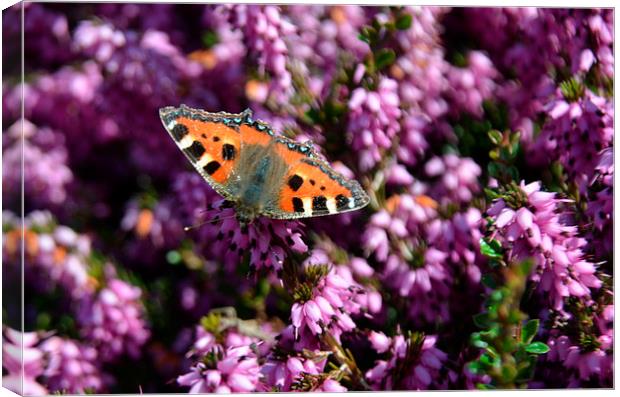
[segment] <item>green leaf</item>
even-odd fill
[[[477,383],[476,386],[477,389],[482,390],[494,390],[497,388],[491,384]]]
[[[473,320],[476,326],[480,328],[486,329],[486,328],[490,327],[491,323],[490,321],[489,314],[485,312],[484,313],[480,313],[473,316]]]
[[[497,359],[487,353],[485,353],[480,356],[479,360],[484,366],[489,367],[493,367],[497,365]]]
[[[536,356],[530,356],[526,362],[522,362],[516,376],[515,381],[521,383],[526,382],[533,378],[535,368],[536,360]]]
[[[503,257],[501,250],[501,244],[498,248],[498,243],[493,243],[494,239],[489,243],[483,238],[479,240],[481,253],[485,256],[495,259],[499,259]]]
[[[526,259],[520,263],[518,269],[521,275],[529,275],[531,270],[533,266],[533,262],[532,259]]]
[[[531,342],[538,332],[539,324],[540,323],[538,319],[532,319],[526,323],[522,330],[521,337],[522,342],[526,344],[532,343]]]
[[[479,340],[474,340],[472,344],[476,347],[482,349],[486,348],[488,347],[488,343],[484,341],[477,339]]]
[[[488,172],[490,176],[497,178],[500,176],[500,165],[494,162],[490,162],[487,166],[487,172]]]
[[[379,70],[389,66],[393,63],[396,57],[394,50],[390,49],[382,49],[376,54],[375,59],[376,68]]]
[[[504,383],[512,383],[514,379],[517,375],[517,371],[515,367],[512,365],[504,365],[501,369],[501,373],[503,380]]]
[[[213,31],[207,31],[201,36],[202,41],[206,48],[210,48],[217,44],[219,40],[217,33]]]
[[[499,130],[488,130],[487,134],[489,138],[494,145],[499,145],[502,141],[502,137],[503,139],[501,132],[497,131]]]
[[[481,281],[484,286],[491,289],[495,289],[497,288],[497,284],[492,274],[486,274],[482,276]]]
[[[478,374],[481,372],[480,363],[478,362],[479,361],[469,362],[468,367],[469,371],[473,373],[474,374]]]
[[[495,190],[487,188],[484,188],[484,191],[487,198],[492,201],[500,197],[500,196]]]
[[[409,14],[404,14],[400,16],[399,16],[395,24],[396,28],[400,30],[406,30],[410,28],[412,24],[412,16]]]
[[[179,264],[181,262],[182,258],[181,254],[177,251],[175,250],[171,250],[173,251],[169,251],[166,255],[166,259],[170,264],[175,265]]]
[[[550,349],[545,343],[541,342],[534,342],[530,344],[524,349],[529,353],[536,354],[543,354],[547,353]]]

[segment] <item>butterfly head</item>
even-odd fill
[[[241,202],[237,202],[235,206],[236,215],[236,219],[242,227],[252,223],[256,218],[260,216],[261,212],[257,206],[245,205]]]

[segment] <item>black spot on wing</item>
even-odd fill
[[[336,207],[339,212],[348,208],[349,199],[345,196],[341,194],[340,194],[336,196]]]
[[[172,128],[171,133],[176,141],[179,141],[187,134],[189,130],[188,129],[185,125],[178,123]]]
[[[296,197],[293,197],[292,201],[295,213],[296,212],[304,212],[304,207],[303,202],[300,198]]]
[[[203,145],[198,141],[194,141],[191,146],[187,147],[189,148],[184,149],[187,154],[195,161],[199,160],[205,152],[205,149]]]
[[[316,213],[322,213],[329,212],[326,204],[327,202],[326,198],[323,196],[315,196],[313,199],[312,204],[312,208],[313,214]]]
[[[299,175],[295,174],[289,178],[288,183],[289,187],[294,191],[296,191],[302,186],[303,182],[303,180]]]
[[[212,161],[207,164],[207,165],[203,167],[204,171],[209,175],[211,175],[217,171],[220,167],[221,166],[219,162],[215,161]]]
[[[230,160],[234,159],[236,154],[236,150],[234,146],[230,144],[224,144],[222,147],[222,156],[224,160]]]

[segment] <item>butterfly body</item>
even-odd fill
[[[275,134],[265,122],[253,120],[250,109],[238,114],[224,113],[211,113],[182,105],[178,108],[168,107],[160,109],[160,116],[165,128],[196,169],[217,192],[234,205],[238,220],[243,224],[251,223],[258,215],[278,219],[293,219],[334,214],[359,209],[368,204],[368,197],[357,181],[348,180],[332,169],[328,163],[320,159],[310,143],[299,143]]]

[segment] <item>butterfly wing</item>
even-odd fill
[[[178,108],[168,107],[160,109],[160,117],[167,131],[195,168],[203,177],[220,195],[229,200],[233,199],[229,191],[225,186],[231,176],[240,148],[240,140],[239,123],[235,123],[245,114],[211,113],[182,105]]]
[[[290,165],[277,198],[264,211],[266,216],[277,219],[291,219],[329,215],[356,210],[365,207],[369,202],[369,198],[357,181],[347,179],[336,171],[326,162],[320,159],[308,144],[300,144],[282,137],[278,137],[276,145],[276,152]]]

